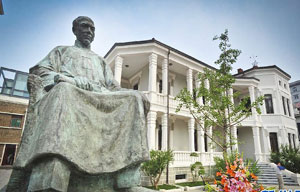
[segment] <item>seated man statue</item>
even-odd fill
[[[87,17],[80,16],[73,21],[73,32],[77,38],[74,46],[59,46],[55,48],[39,63],[30,69],[28,84],[30,95],[30,101],[27,119],[20,148],[8,186],[7,191],[15,191],[19,192],[26,191],[92,192],[101,191],[110,192],[119,191],[123,192],[130,191],[151,191],[140,186],[140,180],[139,167],[141,163],[149,159],[145,117],[149,108],[149,102],[142,93],[133,90],[121,89],[119,85],[114,79],[110,68],[101,57],[89,49],[95,35],[95,29],[93,21]]]

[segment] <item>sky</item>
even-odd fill
[[[72,21],[78,16],[88,16],[94,20],[96,29],[92,50],[103,57],[116,42],[123,42],[145,40],[153,38],[194,57],[210,65],[217,67],[214,63],[217,59],[220,53],[217,42],[212,40],[214,36],[220,34],[228,28],[230,41],[232,48],[240,49],[242,53],[233,67],[233,74],[239,68],[247,69],[252,67],[253,60],[249,57],[256,57],[259,66],[276,65],[292,76],[290,83],[300,79],[300,36],[300,0],[294,0],[179,0],[44,0],[2,0],[5,14],[0,16],[0,66],[28,72],[30,68],[41,60],[55,47],[59,45],[70,45],[74,44],[75,37],[72,32]]]

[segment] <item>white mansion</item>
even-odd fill
[[[196,78],[198,73],[203,71],[204,68],[214,69],[214,68],[182,52],[160,42],[154,39],[149,40],[120,43],[115,43],[106,55],[105,59],[114,72],[115,78],[124,88],[131,88],[144,92],[150,101],[151,107],[147,119],[149,147],[153,149],[166,150],[168,142],[175,155],[175,160],[171,167],[187,167],[195,160],[200,161],[206,166],[213,164],[213,156],[221,156],[221,151],[216,148],[211,149],[208,144],[209,140],[205,137],[203,132],[197,125],[187,110],[182,109],[179,113],[174,112],[179,102],[173,99],[184,87],[190,90],[199,85]],[[243,96],[250,96],[252,101],[259,96],[266,96],[262,108],[262,114],[257,114],[254,109],[252,116],[243,121],[240,125],[234,128],[234,134],[240,143],[235,146],[241,154],[243,152],[245,158],[250,158],[262,161],[267,161],[271,151],[277,151],[283,143],[294,147],[299,145],[297,129],[291,99],[289,84],[290,75],[285,72],[276,66],[256,67],[243,71],[241,68],[236,76],[236,81],[233,86],[233,91],[237,91],[241,92],[241,98],[234,102],[240,102]],[[169,107],[170,115],[168,120],[167,109],[167,89],[169,89],[170,96],[169,103]],[[191,152],[199,153],[199,157],[190,157]],[[169,76],[168,73],[168,54],[169,50]],[[168,121],[170,130],[168,135]]]

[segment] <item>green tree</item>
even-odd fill
[[[151,184],[157,189],[158,188],[158,184],[162,173],[168,164],[174,160],[174,155],[172,151],[171,150],[165,151],[161,151],[151,150],[150,153],[150,160],[146,162],[143,163],[141,167],[142,171],[148,176],[149,176]]]
[[[224,158],[225,157],[228,149],[237,142],[231,133],[233,126],[238,126],[241,122],[252,114],[251,110],[255,110],[260,114],[261,112],[259,107],[262,105],[263,98],[259,97],[256,101],[249,103],[250,97],[244,97],[240,103],[234,103],[234,99],[239,97],[240,93],[237,91],[233,93],[232,90],[232,86],[236,79],[231,75],[232,65],[236,62],[238,57],[241,53],[241,51],[237,49],[232,49],[229,43],[228,30],[227,30],[219,36],[215,36],[212,40],[218,40],[221,53],[215,64],[220,68],[216,70],[204,69],[204,73],[199,73],[198,77],[198,81],[200,81],[200,87],[194,88],[192,93],[185,88],[176,96],[176,99],[180,101],[180,103],[177,108],[177,111],[180,111],[182,107],[186,107],[190,111],[196,122],[204,131],[207,137],[214,143],[222,149]],[[214,128],[212,136],[207,131],[208,126]],[[198,101],[204,97],[205,104],[201,105]],[[205,86],[205,81],[209,81],[209,88]]]

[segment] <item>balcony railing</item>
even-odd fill
[[[156,93],[156,100],[152,102],[158,105],[165,106],[167,106],[167,96],[160,93]],[[174,96],[169,96],[169,104],[170,108],[172,108],[176,109],[180,102],[176,100]],[[145,94],[148,99],[150,99],[150,93],[147,91],[142,92]],[[184,111],[184,108],[183,109]]]
[[[198,161],[202,163],[205,166],[214,164],[213,158],[216,157],[222,157],[222,152],[194,152],[198,155],[197,157],[191,156],[189,155],[193,152],[187,151],[174,151],[174,159],[175,159],[173,163],[174,166],[189,166],[193,163],[197,162]]]

